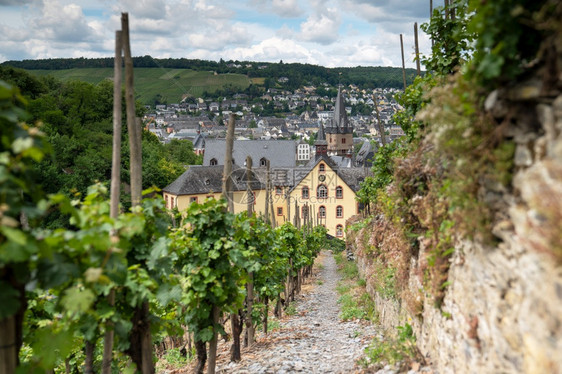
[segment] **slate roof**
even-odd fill
[[[345,108],[345,102],[343,97],[341,93],[341,88],[338,88],[338,94],[336,100],[333,117],[329,122],[328,120],[328,125],[325,130],[328,134],[342,133],[345,134],[353,132],[353,126],[350,125]]]
[[[317,137],[315,143],[315,145],[327,145],[327,143],[324,132],[324,128],[323,124],[320,124],[320,127],[317,133]]]
[[[372,164],[372,159],[374,155],[377,150],[377,147],[373,145],[370,141],[364,141],[362,146],[358,152],[355,160],[357,166],[363,166],[370,167]]]
[[[193,141],[193,145],[194,149],[204,149],[205,147],[205,140],[206,142],[204,135],[200,134],[198,134]]]
[[[172,183],[163,189],[163,192],[180,195],[204,194],[222,192],[222,184],[223,166],[189,166],[191,167]],[[246,174],[246,168],[235,167],[232,173],[233,191],[244,191],[247,189]],[[254,190],[260,190],[265,189],[265,185],[261,180],[260,174],[253,173],[250,187]]]
[[[233,158],[235,165],[243,166],[247,156],[251,156],[254,167],[259,167],[261,158],[269,159],[271,168],[282,167],[296,167],[296,152],[297,142],[293,140],[244,140],[236,141],[235,139],[233,149]],[[203,165],[210,166],[210,159],[216,159],[219,166],[224,164],[226,145],[225,139],[206,139],[205,150]]]

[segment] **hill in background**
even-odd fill
[[[215,61],[184,59],[156,59],[149,56],[132,58],[135,68],[135,88],[138,100],[147,104],[153,104],[156,97],[169,103],[178,102],[185,96],[202,97],[226,90],[235,91],[245,91],[251,86],[257,86],[261,91],[273,87],[292,91],[306,85],[320,85],[324,83],[334,86],[338,84],[354,84],[362,88],[403,88],[402,68],[388,67],[327,68],[322,66],[296,63],[271,63],[243,61]],[[113,58],[76,58],[74,59],[55,59],[8,61],[0,64],[24,69],[37,76],[50,75],[63,81],[78,80],[96,84],[106,79],[113,79]],[[411,83],[415,76],[415,69],[406,69],[407,84]]]

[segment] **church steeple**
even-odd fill
[[[338,87],[338,92],[335,105],[334,116],[333,120],[338,133],[342,133],[344,134],[349,132],[349,123],[346,112],[345,107],[345,101],[341,92],[341,87]]]
[[[328,144],[325,137],[323,124],[320,124],[320,127],[317,133],[317,137],[315,143],[314,143],[317,155],[323,154],[327,154],[327,146]]]

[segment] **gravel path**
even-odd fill
[[[336,289],[340,277],[337,272],[336,265],[331,253],[323,252],[321,257],[323,264],[316,279],[309,282],[309,292],[304,292],[297,299],[297,313],[293,316],[287,316],[281,320],[281,328],[271,332],[267,337],[259,336],[256,345],[242,352],[242,361],[235,363],[219,359],[216,373],[295,373],[356,373],[362,371],[355,363],[361,356],[365,347],[370,343],[377,332],[374,326],[365,321],[352,321],[344,322],[339,319],[340,308],[337,302],[339,296]]]

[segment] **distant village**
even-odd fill
[[[144,120],[148,130],[156,135],[165,144],[173,139],[184,139],[191,140],[197,153],[203,153],[205,139],[225,139],[227,121],[231,112],[236,114],[236,140],[274,140],[291,139],[312,145],[321,124],[326,124],[333,116],[336,101],[336,97],[321,96],[316,93],[316,87],[301,87],[293,92],[269,87],[258,101],[254,100],[250,103],[246,94],[235,94],[230,98],[224,98],[219,101],[205,100],[201,97],[194,100],[152,107],[148,107]],[[399,90],[391,88],[380,88],[367,90],[351,85],[340,88],[349,122],[353,130],[353,144],[360,144],[373,141],[380,144],[375,102],[378,108],[378,114],[388,140],[395,139],[405,134],[399,126],[394,125],[392,118],[395,112],[401,109],[399,104],[394,100],[394,96]],[[263,116],[259,114],[266,105],[271,106],[283,112],[282,116]],[[325,83],[323,92],[328,85]]]
[[[165,142],[175,139],[190,139],[193,143],[195,152],[203,155],[203,165],[192,165],[176,180],[162,189],[167,208],[183,210],[192,203],[220,197],[222,175],[226,149],[225,122],[231,113],[236,113],[236,139],[233,146],[232,160],[233,200],[235,213],[241,211],[253,202],[255,212],[271,219],[277,226],[286,222],[300,223],[311,220],[313,224],[326,226],[329,236],[344,238],[346,221],[362,211],[363,206],[355,199],[363,181],[370,175],[371,160],[378,149],[380,139],[376,117],[380,119],[388,140],[402,136],[403,131],[392,124],[392,114],[400,108],[392,98],[394,91],[385,89],[368,92],[352,87],[339,87],[334,100],[318,97],[311,88],[291,93],[269,90],[262,98],[294,108],[314,103],[316,111],[304,110],[300,115],[290,114],[284,118],[256,116],[243,97],[208,103],[202,99],[195,105],[169,105],[156,108],[156,112],[147,115],[148,128]],[[360,102],[369,114],[351,115],[355,104]],[[191,116],[194,110],[207,115]],[[379,114],[374,113],[376,101]],[[272,191],[272,198],[268,199],[268,191]]]

